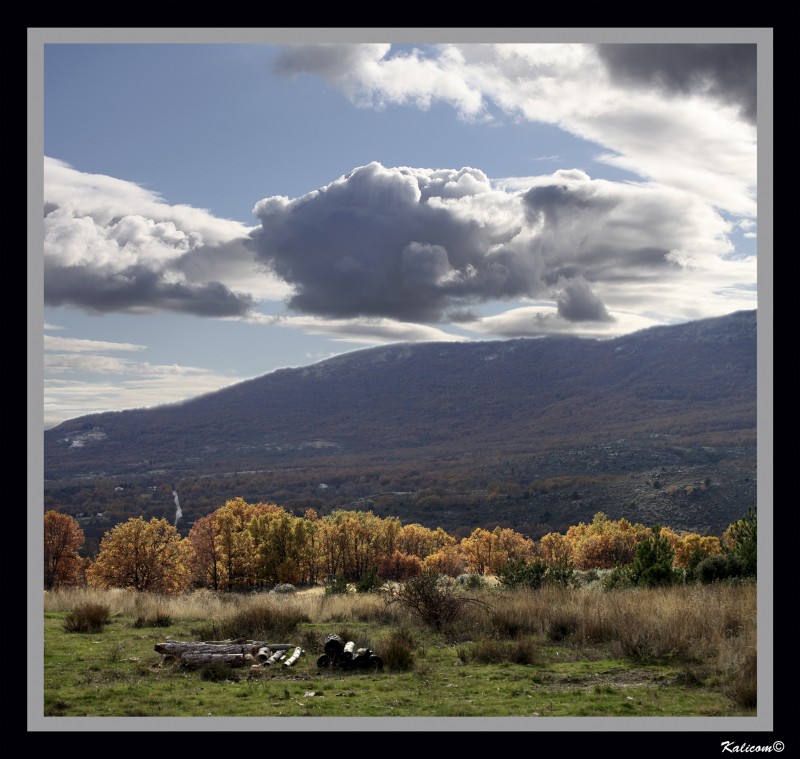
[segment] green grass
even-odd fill
[[[357,646],[368,645],[380,653],[380,643],[389,639],[393,628],[378,620],[299,624],[290,641],[319,643],[320,650],[307,649],[293,668],[278,666],[253,672],[246,668],[231,669],[228,680],[204,679],[200,671],[188,671],[163,662],[153,645],[169,638],[190,641],[204,620],[184,618],[165,628],[135,628],[135,617],[117,613],[100,633],[65,633],[62,623],[68,611],[49,612],[44,619],[44,716],[268,716],[378,717],[609,716],[751,716],[756,712],[738,706],[726,692],[724,676],[708,676],[700,666],[679,658],[639,661],[612,655],[612,648],[550,641],[543,631],[536,640],[537,655],[533,663],[489,662],[459,657],[459,649],[476,643],[453,643],[428,630],[414,629],[414,659],[411,671],[317,670],[316,663],[326,633],[344,629]]]

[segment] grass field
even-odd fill
[[[159,597],[123,591],[70,590],[46,593],[44,604],[44,716],[178,716],[471,717],[494,716],[754,716],[756,712],[756,585],[718,585],[608,591],[588,587],[573,589],[546,587],[534,592],[488,587],[471,591],[457,590],[458,597],[480,602],[463,604],[452,623],[438,628],[420,623],[402,603],[386,604],[386,593],[325,596],[319,588],[288,594],[217,595],[203,590],[177,597]],[[208,665],[193,671],[165,661],[153,646],[166,640],[217,640],[223,637],[265,640],[302,646],[304,653],[293,667],[277,666],[255,670]],[[329,632],[373,650],[386,661],[382,672],[317,668],[316,661]],[[72,632],[74,612],[90,602],[107,608],[109,622],[90,632]]]

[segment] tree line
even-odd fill
[[[754,510],[729,526],[721,538],[632,523],[625,519],[611,520],[602,512],[597,513],[591,522],[570,526],[565,533],[552,532],[535,541],[509,528],[479,529],[459,540],[440,528],[432,529],[415,523],[403,524],[396,516],[380,517],[369,511],[337,511],[321,517],[311,508],[300,517],[273,503],[250,503],[235,497],[207,516],[197,519],[185,539],[166,519],[135,517],[117,525],[103,536],[96,559],[90,561],[79,554],[85,538],[76,519],[51,509],[44,516],[44,584],[46,589],[83,584],[100,588],[123,588],[162,593],[178,593],[196,587],[228,592],[261,589],[280,584],[313,585],[335,579],[357,583],[368,577],[402,581],[426,572],[457,577],[464,574],[509,576],[511,569],[589,570],[635,567],[650,550],[666,571],[691,572],[716,556],[718,574],[726,575],[724,561],[735,555],[739,574],[756,574],[756,522]]]

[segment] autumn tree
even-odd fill
[[[182,539],[176,528],[164,519],[153,518],[147,523],[141,516],[121,523],[105,534],[101,541],[99,554],[87,570],[87,580],[92,587],[108,588],[117,587],[168,594],[181,592],[188,587],[190,580],[191,543],[186,539]]]
[[[423,559],[445,547],[454,545],[457,541],[440,527],[434,530],[415,523],[402,526],[397,541],[397,549],[404,553],[414,555],[421,559]]]
[[[371,512],[351,511],[340,510],[324,517],[320,521],[319,535],[325,572],[330,576],[342,575],[352,581],[358,580],[366,573],[376,569],[385,542],[381,527],[383,521]]]
[[[296,584],[303,581],[306,532],[303,527],[303,520],[287,512],[282,507],[276,507],[253,516],[248,525],[248,529],[253,537],[253,541],[256,558],[256,573],[258,578],[271,583],[287,583]]]
[[[466,571],[466,562],[460,550],[458,545],[446,545],[434,553],[427,556],[423,561],[423,570],[427,572],[431,572],[436,574],[456,577]]]
[[[582,522],[577,525],[570,526],[566,532],[565,539],[569,547],[570,556],[576,567],[583,570],[612,568],[619,565],[627,565],[633,561],[637,545],[648,536],[647,528],[641,525],[634,525],[624,518],[616,521],[608,519],[605,513],[599,512],[594,515],[592,522],[588,524]],[[678,536],[666,527],[663,537],[669,541],[671,545],[678,541]]]
[[[564,564],[572,561],[572,553],[571,546],[565,535],[557,532],[552,532],[545,535],[541,538],[537,547],[537,551],[540,558],[549,566]]]
[[[466,561],[469,571],[480,574],[491,573],[495,574],[500,571],[510,559],[519,559],[525,562],[533,556],[533,542],[516,531],[498,526],[491,532],[482,528],[477,528],[466,538],[461,541],[459,548]]]
[[[701,536],[695,532],[681,535],[680,541],[675,548],[675,566],[681,569],[688,570],[695,568],[700,562],[709,557],[719,554],[722,550],[719,538],[712,536]]]
[[[251,587],[256,584],[257,565],[256,544],[252,533],[249,528],[252,520],[257,516],[277,507],[273,505],[247,503],[240,497],[226,501],[224,506],[213,512],[215,523],[215,546],[219,556],[220,586],[230,591]]]
[[[188,535],[188,539],[193,547],[190,565],[194,582],[203,587],[210,587],[218,591],[220,580],[220,556],[216,541],[216,523],[214,514],[212,513],[195,521]]]
[[[85,537],[76,520],[70,516],[50,510],[44,514],[44,587],[49,590],[58,587],[78,584],[80,572],[83,563],[78,551],[83,544]]]
[[[459,543],[459,549],[471,573],[484,574],[488,569],[492,561],[495,542],[491,532],[483,528],[476,528],[470,535]]]
[[[378,562],[377,571],[378,576],[387,580],[403,581],[409,578],[421,574],[423,570],[423,562],[417,555],[409,554],[396,550],[389,556],[383,555]]]

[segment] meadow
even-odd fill
[[[505,588],[482,579],[473,586],[444,586],[431,602],[452,605],[452,612],[439,617],[422,614],[391,583],[378,592],[327,594],[321,586],[288,593],[216,593],[205,589],[169,596],[118,589],[64,588],[44,593],[44,716],[158,716],[360,717],[755,716],[757,704],[756,583],[746,580],[653,588],[603,589],[597,573],[577,587]],[[290,643],[304,652],[293,667],[232,668],[215,662],[189,670],[153,651],[155,644],[168,641],[243,639]],[[316,666],[328,633],[375,651],[385,661],[382,672]]]

